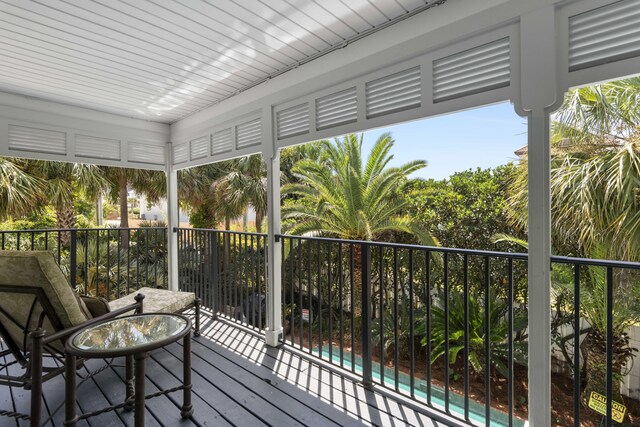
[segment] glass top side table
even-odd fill
[[[144,313],[113,319],[90,326],[72,335],[68,340],[66,346],[66,370],[65,425],[75,426],[76,422],[107,411],[123,408],[128,409],[135,409],[135,427],[144,427],[145,379],[145,362],[149,351],[160,348],[183,339],[183,384],[168,390],[162,390],[160,394],[154,392],[154,396],[183,390],[183,404],[181,410],[181,416],[188,419],[193,413],[191,402],[191,343],[190,339],[191,321],[183,315],[159,313]],[[126,364],[126,397],[124,402],[101,410],[76,416],[76,376],[75,372],[76,358],[108,358],[125,356]]]

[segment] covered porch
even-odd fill
[[[447,257],[479,257],[488,273],[490,262],[523,263],[528,282],[528,326],[527,353],[529,426],[551,426],[551,263],[559,263],[579,270],[586,260],[551,257],[550,192],[550,118],[569,88],[631,75],[640,70],[640,3],[636,0],[560,0],[422,1],[412,0],[357,2],[357,7],[338,0],[325,7],[314,1],[251,3],[255,10],[229,2],[188,5],[172,1],[112,6],[98,2],[92,10],[81,4],[8,1],[1,2],[2,30],[0,80],[0,155],[7,156],[157,170],[167,173],[168,228],[151,234],[166,245],[164,284],[170,289],[197,290],[213,312],[256,329],[251,334],[210,318],[210,333],[193,346],[203,364],[194,368],[206,390],[216,391],[228,409],[208,404],[204,391],[192,423],[203,426],[210,418],[235,425],[237,414],[251,414],[259,423],[274,424],[276,419],[305,424],[329,417],[337,423],[408,424],[429,425],[440,418],[453,424],[491,424],[491,402],[486,398],[484,421],[472,420],[466,407],[450,421],[448,373],[444,372],[445,407],[415,399],[415,383],[399,402],[382,396],[388,392],[373,376],[372,332],[376,298],[368,287],[362,290],[362,368],[355,376],[329,374],[328,384],[318,372],[321,361],[310,362],[289,349],[275,349],[290,340],[295,348],[295,327],[302,325],[287,308],[287,298],[301,298],[302,290],[288,292],[295,266],[288,266],[284,242],[298,237],[281,235],[280,149],[297,144],[506,101],[528,122],[528,254],[473,253],[463,249],[400,247],[396,250],[428,257],[436,252],[447,266]],[[250,260],[257,294],[266,298],[257,324],[228,311],[229,299],[242,296],[223,292],[214,259],[225,247],[225,236],[214,230],[180,230],[178,219],[178,170],[259,153],[268,167],[268,233],[251,237],[262,244]],[[372,278],[371,256],[380,245],[366,242],[333,243],[334,250],[344,244],[358,247],[365,285]],[[151,383],[169,380],[175,358],[169,348],[155,355],[156,371],[148,377]],[[223,387],[208,377],[221,374],[204,361],[209,356],[246,375],[251,387],[222,375]],[[595,263],[607,271],[608,313],[612,313],[614,270],[639,268],[635,263]],[[609,352],[607,378],[608,414],[606,424],[611,426],[612,356]],[[320,326],[318,343],[300,329],[299,342],[309,339],[309,353],[325,340]],[[109,387],[92,381],[97,400],[110,400]],[[16,391],[1,390],[7,405],[23,405]],[[286,405],[301,413],[313,406],[317,418],[293,418]],[[170,404],[154,408],[151,400],[147,409],[159,419]],[[34,237],[47,231],[35,230],[21,243],[34,249]],[[579,415],[580,380],[576,380],[574,412]],[[94,393],[88,393],[77,403],[87,407]],[[135,281],[151,280],[147,268]],[[515,405],[512,384],[507,407]],[[334,370],[344,369],[328,354]],[[118,369],[104,372],[115,381]],[[116,415],[117,421],[126,424],[126,415]],[[75,250],[68,264],[76,268]],[[262,409],[254,410],[250,395]],[[428,273],[423,286],[431,286]],[[158,283],[157,269],[150,274]]]
[[[340,374],[318,361],[291,350],[266,346],[261,335],[228,321],[215,319],[210,313],[203,313],[201,317],[202,335],[192,341],[193,399],[194,415],[185,421],[180,416],[180,394],[150,398],[146,405],[146,426],[245,426],[249,424],[257,426],[354,426],[358,425],[391,426],[409,425],[431,427],[444,425],[435,420],[447,418],[438,414],[430,416],[421,410],[417,411],[413,403],[398,396],[384,395],[368,390],[346,372]],[[86,413],[119,403],[123,395],[124,375],[123,360],[115,360],[113,366],[79,385],[77,404],[80,411]],[[182,350],[179,343],[151,353],[146,372],[148,393],[177,386],[182,373]],[[64,380],[60,377],[45,383],[42,396],[44,405],[43,426],[63,426],[64,410],[56,410],[63,404]],[[1,387],[0,394],[1,409],[27,413],[31,397],[29,391],[19,388]],[[122,409],[92,417],[78,425],[110,426],[133,425],[133,412]],[[79,374],[86,374],[103,366],[103,361],[93,359]],[[28,426],[28,420],[11,421],[4,417],[2,426]]]

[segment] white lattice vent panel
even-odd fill
[[[212,155],[220,154],[232,151],[233,147],[232,132],[231,128],[227,128],[213,133],[212,135],[211,150]]]
[[[206,135],[196,138],[190,141],[190,159],[193,160],[204,158],[209,155],[210,135]]]
[[[420,65],[409,69],[386,76],[366,83],[365,87],[366,105],[366,114],[367,118],[372,118],[420,107],[421,105],[421,74]]]
[[[34,152],[66,155],[66,133],[64,132],[36,128],[23,126],[9,125],[8,130],[8,147],[10,150]]]
[[[261,122],[260,118],[258,118],[253,120],[240,124],[236,126],[236,148],[241,149],[256,146],[261,143]]]
[[[507,37],[502,39],[470,49],[433,61],[433,99],[435,103],[463,97],[503,87],[510,85],[510,39]]]
[[[341,91],[316,99],[316,129],[321,130],[356,122],[357,120],[357,97],[356,86],[348,89]]]
[[[136,142],[137,141],[128,141],[127,152],[128,160],[134,162],[150,164],[163,165],[165,161],[164,146],[158,146]]]
[[[640,0],[625,0],[569,17],[569,71],[574,71],[640,55]]]
[[[83,158],[105,159],[112,160],[121,160],[121,142],[115,139],[96,137],[87,135],[75,134],[75,156]]]

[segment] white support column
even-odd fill
[[[282,261],[281,242],[275,237],[281,232],[280,157],[279,149],[276,147],[273,130],[272,105],[266,105],[262,111],[262,148],[261,153],[266,164],[267,170],[267,214],[268,224],[267,233],[268,237],[267,280],[267,313],[265,337],[266,344],[273,347],[279,346],[283,332],[282,319],[282,301],[281,268]]]
[[[520,98],[514,102],[518,113],[528,118],[528,241],[529,245],[528,274],[528,345],[528,363],[529,367],[528,384],[529,426],[534,427],[551,427],[551,287],[550,274],[551,238],[550,159],[550,113],[561,104],[563,91],[558,88],[557,56],[556,29],[554,5],[550,5],[521,16],[520,27]]]
[[[529,249],[528,272],[528,285],[529,355],[528,359],[529,367],[529,418],[531,427],[550,427],[551,377],[551,339],[550,258],[551,254],[550,173],[549,114],[543,109],[536,109],[528,116],[528,188],[529,194],[528,217],[528,237]]]
[[[178,191],[177,171],[173,168],[172,155],[172,145],[170,143],[166,145],[166,153],[167,165],[166,169],[167,185],[167,240],[168,254],[168,288],[171,290],[178,290],[178,248],[177,233],[173,230],[179,226],[178,196],[177,189]]]
[[[267,273],[268,277],[267,306],[267,329],[265,335],[266,344],[270,346],[279,346],[283,331],[281,318],[282,312],[281,289],[281,243],[275,236],[281,233],[280,196],[280,159],[278,149],[270,153],[262,153],[267,164],[268,222],[268,258]]]

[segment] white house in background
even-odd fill
[[[150,206],[144,195],[140,195],[139,197],[140,215],[140,219],[151,221],[162,221],[167,222],[167,199],[162,199],[157,203]],[[188,213],[181,209],[179,209],[179,223],[189,223],[189,217]]]

